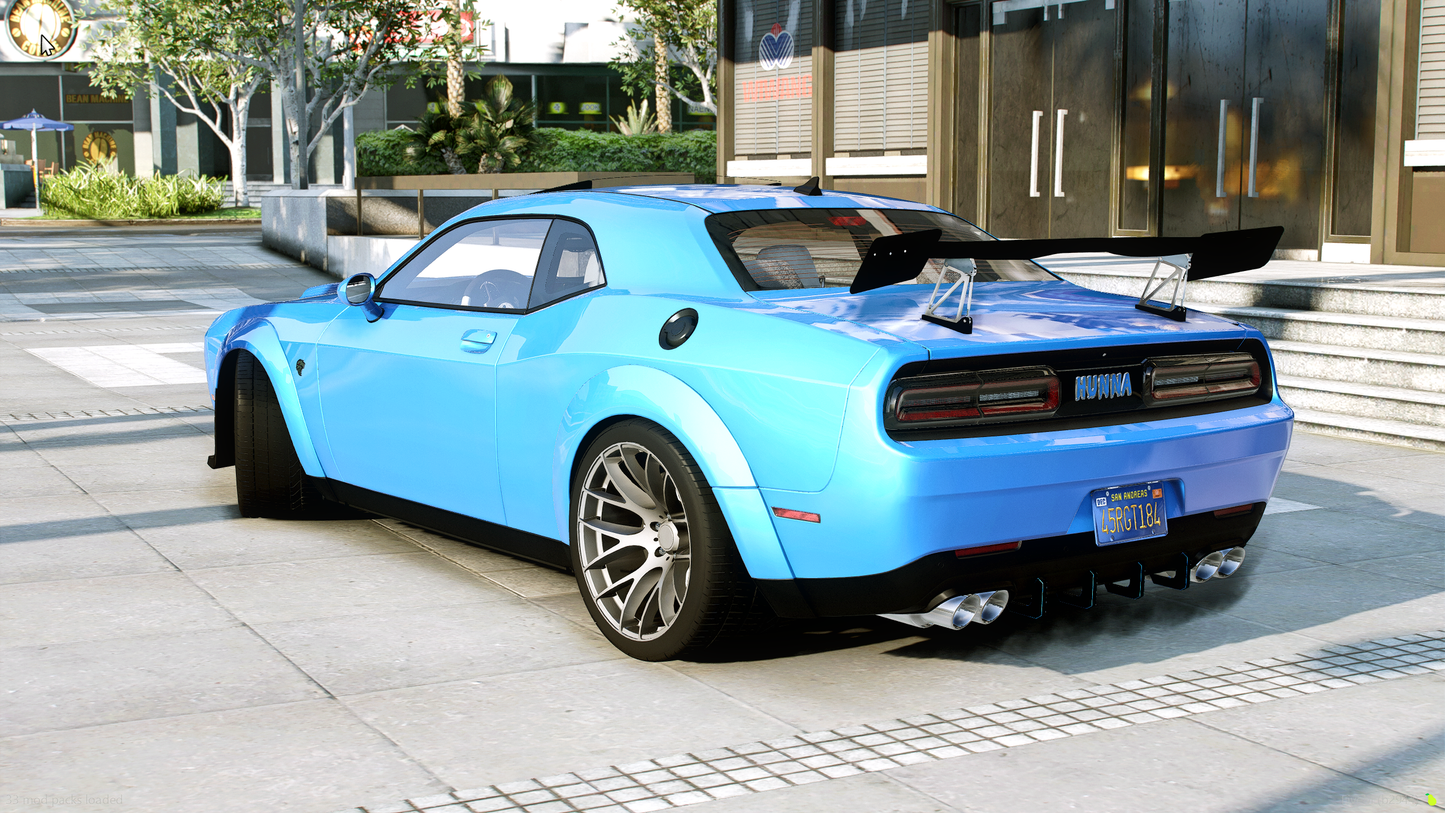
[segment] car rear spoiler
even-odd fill
[[[1148,237],[957,241],[943,241],[940,229],[875,238],[849,290],[854,294],[915,279],[929,259],[1029,260],[1061,253],[1102,252],[1125,257],[1159,257],[1136,307],[1177,321],[1185,321],[1186,309],[1182,306],[1185,282],[1255,269],[1269,262],[1283,233],[1283,226],[1209,233],[1196,237]],[[941,275],[922,318],[965,333],[972,333],[971,301],[974,270],[971,263],[958,273],[959,279],[939,295],[945,273]],[[940,306],[957,292],[959,302],[952,317],[937,312]],[[1168,305],[1154,304],[1153,297],[1172,281]],[[1191,255],[1184,267],[1161,258],[1181,254]],[[1160,278],[1161,265],[1170,269]]]

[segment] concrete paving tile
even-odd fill
[[[882,619],[843,620],[825,633],[780,635],[754,648],[751,643],[732,655],[747,662],[746,670],[728,655],[720,655],[715,662],[678,662],[674,667],[697,680],[806,731],[830,729],[849,724],[903,717],[1087,685],[1064,675],[1031,670],[1025,660],[953,630],[930,630],[920,635],[907,628]],[[873,626],[869,632],[855,631],[856,641],[843,624]],[[830,636],[836,648],[809,652]]]
[[[0,740],[0,798],[55,796],[111,797],[117,801],[92,807],[66,807],[78,811],[134,810],[173,813],[252,813],[259,810],[335,811],[369,799],[397,799],[445,792],[448,788],[382,736],[359,721],[334,701],[320,700],[130,722]]]
[[[227,487],[190,491],[161,490],[98,494],[97,500],[176,565],[186,570],[336,557],[414,552],[416,547],[377,526],[373,521],[362,519],[278,520],[240,517],[233,488]]]
[[[1248,547],[1252,553],[1257,545],[1305,558],[1337,564],[1349,564],[1371,559],[1426,552],[1445,553],[1445,529],[1437,530],[1392,520],[1363,517],[1331,510],[1312,510],[1272,516],[1263,521]],[[1255,573],[1252,558],[1248,556],[1240,573]]]
[[[1301,809],[1335,811],[1384,810],[1408,801],[1395,793],[1243,739],[1209,729],[1191,720],[1174,720],[1139,725],[888,771],[892,778],[935,799],[962,809],[1025,813],[1058,807],[1112,813],[1149,813],[1177,808],[1187,800],[1188,809],[1207,813],[1283,811]],[[1241,711],[1254,714],[1264,707],[1251,706]]]
[[[225,628],[239,625],[235,618],[181,573],[148,574],[0,585],[0,619],[3,623],[0,644],[6,647],[37,646],[162,633]]]
[[[57,446],[106,447],[115,446],[123,449],[133,445],[147,444],[151,441],[171,436],[192,436],[205,433],[195,426],[173,415],[127,415],[121,416],[45,421],[17,424],[12,427],[19,437],[36,450]]]
[[[1419,454],[1415,450],[1403,447],[1352,440],[1305,432],[1296,432],[1291,439],[1288,460],[1321,465],[1349,464],[1368,461],[1404,458]]]
[[[1212,582],[1164,595],[1165,600],[1230,616],[1229,625],[1245,621],[1330,642],[1347,643],[1437,628],[1445,612],[1445,594],[1425,586],[1342,566],[1332,566],[1257,577],[1238,575],[1218,584]]]
[[[511,594],[426,552],[343,557],[217,568],[191,571],[191,577],[239,618],[252,624],[353,615],[413,608],[470,604],[514,598]]]
[[[125,530],[123,524],[111,516],[87,494],[66,494],[15,499],[0,499],[0,543]]]
[[[230,469],[212,470],[206,464],[206,459],[214,450],[214,438],[186,426],[179,434],[154,437],[137,444],[117,443],[113,444],[102,442],[84,445],[56,444],[34,447],[45,459],[63,471],[86,467],[141,464],[152,465],[189,466],[196,469],[196,483],[206,483],[203,474],[212,474],[224,481],[234,479],[234,471]],[[204,400],[192,400],[198,404]]]
[[[624,658],[597,632],[588,632],[522,600],[500,601],[450,607],[439,613],[432,608],[257,625],[257,632],[334,694],[351,695],[510,673],[544,670],[560,666]]]
[[[83,578],[172,571],[176,568],[147,543],[128,530],[119,530],[69,536],[58,536],[35,539],[8,541],[0,545],[0,584],[64,580]]]
[[[380,518],[375,521],[380,526],[474,573],[491,573],[497,571],[537,568],[535,564],[512,556],[465,543],[433,533],[401,521],[388,518]]]
[[[1277,491],[1288,498],[1347,513],[1426,526],[1437,529],[1445,529],[1445,514],[1438,485],[1375,474],[1368,474],[1334,466],[1315,466],[1304,472],[1283,472],[1278,480]]]
[[[572,594],[578,592],[578,586],[574,577],[562,572],[538,566],[526,568],[496,571],[485,574],[485,578],[522,597],[535,598]]]
[[[1397,557],[1374,559],[1349,564],[1354,568],[1407,581],[1417,582],[1445,591],[1445,562],[1439,552],[1432,552]]]
[[[72,481],[58,470],[47,464],[36,466],[10,467],[11,457],[21,460],[28,457],[27,453],[11,453],[0,459],[0,493],[9,498],[73,495],[82,493],[81,489]]]
[[[227,484],[234,475],[227,471],[208,469],[202,457],[200,464],[193,462],[146,462],[142,461],[96,465],[58,465],[59,469],[82,489],[91,494],[154,490],[173,490],[191,485],[216,486]]]
[[[1418,801],[1445,784],[1445,720],[1439,712],[1445,694],[1445,675],[1429,674],[1320,693],[1254,707],[1224,710],[1198,718],[1199,723],[1389,789]],[[1362,724],[1362,721],[1377,721],[1389,724]]]
[[[0,672],[0,737],[202,712],[325,698],[323,690],[252,631],[242,628],[220,629],[0,650],[7,668]]]
[[[795,733],[792,728],[664,666],[623,659],[343,698],[357,715],[387,735],[443,780],[457,787],[471,787],[571,771],[588,778],[582,769],[626,763],[654,756],[700,750],[721,743],[747,742]]]

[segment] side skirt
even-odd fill
[[[407,522],[437,533],[478,546],[498,551],[566,572],[571,570],[571,559],[567,544],[553,539],[342,482],[324,478],[308,478],[327,499],[355,508]]]

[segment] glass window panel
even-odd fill
[[[537,276],[533,283],[529,307],[534,309],[582,291],[598,287],[605,283],[601,262],[592,234],[579,223],[557,219],[548,234]]]
[[[385,281],[380,294],[385,300],[446,307],[520,310],[525,309],[540,254],[551,221],[546,219],[485,221],[465,224],[440,235]]]
[[[1344,6],[1340,91],[1336,128],[1335,172],[1331,226],[1331,234],[1369,236],[1371,227],[1376,91],[1378,73],[1380,0],[1348,0]]]
[[[1153,0],[1129,0],[1125,9],[1126,17],[1124,68],[1122,148],[1119,217],[1118,228],[1128,230],[1146,230],[1148,225],[1149,178],[1152,93],[1153,36],[1154,32]]]

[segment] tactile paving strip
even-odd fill
[[[96,410],[84,410],[60,412],[47,412],[15,413],[0,415],[0,423],[92,418],[137,416],[142,415],[196,413],[213,412],[213,407],[207,405],[186,406],[144,407]]]
[[[939,713],[794,736],[415,799],[349,809],[343,813],[577,813],[643,813],[1011,747],[1418,674],[1445,671],[1445,633],[1441,631],[1324,648],[1319,651],[971,707]]]
[[[310,265],[300,264],[254,263],[217,263],[210,265],[98,267],[75,266],[44,268],[28,267],[0,269],[0,274],[80,273],[156,273],[210,271],[219,268],[268,270],[273,269],[311,269]]]

